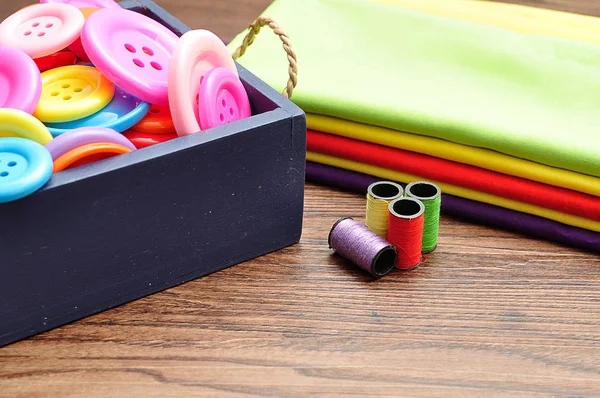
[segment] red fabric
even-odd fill
[[[521,178],[495,172],[476,167],[416,153],[329,134],[309,130],[307,134],[307,149],[312,152],[320,153],[394,170],[413,175],[470,189],[575,215],[594,220],[600,221],[600,198],[593,196]]]

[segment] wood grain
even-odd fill
[[[410,272],[396,272],[376,282],[330,252],[326,244],[327,233],[336,219],[346,215],[364,221],[363,197],[308,184],[306,188],[305,226],[302,241],[297,245],[0,349],[0,396],[33,397],[106,396],[217,397],[276,396],[300,397],[365,396],[511,396],[599,396],[600,386],[600,258],[583,252],[497,230],[443,217],[439,247],[422,267]],[[212,29],[227,41],[262,11],[267,1],[158,0],[161,5],[191,26]],[[528,1],[536,5],[600,15],[596,0]],[[27,2],[5,0],[0,6],[4,15]]]

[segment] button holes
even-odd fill
[[[52,92],[50,95],[55,97],[59,95],[59,92]]]
[[[5,177],[9,175],[9,173],[5,171],[0,173],[0,177]]]
[[[50,28],[54,26],[53,25],[52,23],[49,23],[45,25],[46,28]]]
[[[219,118],[220,118],[221,123],[224,123],[225,118],[223,114],[220,114]]]
[[[156,70],[160,71],[164,68],[161,65],[155,62],[151,62],[151,66]]]
[[[132,53],[136,53],[136,50],[134,46],[130,44],[125,44],[125,48],[128,49],[126,50]]]
[[[150,56],[153,56],[154,55],[154,51],[151,49],[147,47],[143,47],[142,49],[144,53]]]
[[[26,31],[24,34],[24,36],[28,36],[32,34],[32,32],[30,31]]]
[[[65,96],[64,95],[63,100],[67,101],[65,100],[69,100],[73,97],[69,95]]]
[[[69,88],[70,86],[70,84],[63,84],[61,87],[65,89]]]
[[[39,26],[41,24],[37,22],[35,23],[34,23],[30,26],[34,27],[34,28]]]
[[[199,94],[197,94],[196,97],[196,104],[199,104]]]
[[[224,99],[222,99],[221,103],[223,108],[226,108],[227,104],[226,105],[226,100]]]
[[[152,113],[156,114],[160,113],[160,110],[156,108],[153,108],[149,111]]]
[[[234,113],[234,109],[232,108],[229,109],[230,116],[232,116],[233,118],[235,111]]]
[[[7,167],[13,167],[17,165],[18,164],[14,161],[10,161],[7,165],[9,166]]]
[[[45,35],[45,32],[40,32],[36,35],[39,37],[41,37]]]
[[[144,64],[141,60],[137,59],[133,59],[133,63],[137,66],[141,68],[144,68],[145,65]]]
[[[83,89],[81,88],[77,88],[73,90],[75,91],[74,92],[78,93],[83,91]]]

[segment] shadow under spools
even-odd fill
[[[395,247],[360,223],[355,221],[351,218],[341,218],[333,225],[328,237],[329,247],[333,249],[343,257],[351,261],[373,276],[379,278],[389,273],[394,267],[397,257],[397,252]]]
[[[396,183],[389,181],[379,181],[370,185],[367,190],[366,218],[365,223],[368,228],[386,240],[387,238],[389,218],[388,213],[388,206],[391,201],[403,196],[404,192],[402,186]]]
[[[424,205],[419,200],[408,197],[404,197],[395,200],[389,204],[389,221],[388,240],[397,250],[398,258],[396,264],[397,268],[405,270],[411,269],[418,266],[421,261],[422,239],[424,223]]]
[[[424,206],[424,228],[422,242],[422,253],[426,254],[434,251],[437,246],[439,231],[439,225],[441,202],[441,191],[438,186],[432,183],[424,181],[412,182],[406,186],[406,196],[420,200]]]

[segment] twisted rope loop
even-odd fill
[[[289,64],[288,71],[289,77],[286,88],[283,90],[282,95],[286,98],[291,98],[293,91],[297,84],[298,67],[297,66],[297,58],[292,46],[289,38],[277,23],[276,21],[268,17],[260,17],[249,25],[249,32],[244,38],[242,43],[232,55],[233,59],[236,60],[242,56],[243,56],[249,46],[253,43],[256,36],[260,31],[262,27],[267,26],[273,30],[276,35],[278,35],[283,44],[283,48],[287,54]]]

